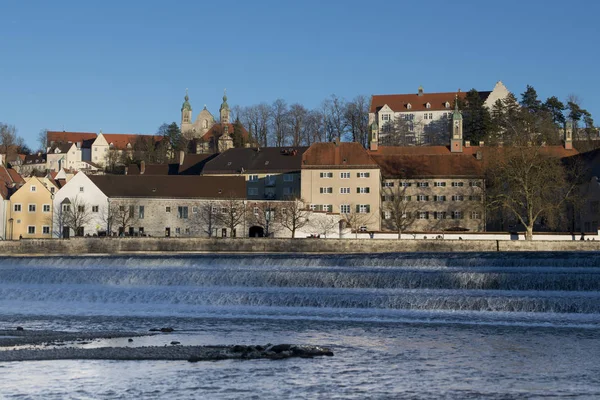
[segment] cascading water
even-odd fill
[[[8,258],[0,260],[0,299],[4,314],[77,315],[156,315],[273,318],[371,319],[421,321],[440,321],[470,323],[503,322],[598,325],[600,321],[600,255],[579,253],[521,254],[420,254],[292,256],[271,255],[175,256]]]

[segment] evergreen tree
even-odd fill
[[[477,142],[487,139],[490,128],[491,122],[490,114],[477,90],[471,89],[466,96],[464,108],[462,109],[464,128],[464,138],[473,142]]]
[[[243,135],[243,128],[239,118],[237,118],[234,124],[233,128],[233,133],[232,137],[233,141],[233,146],[236,148],[244,147],[245,145],[245,141]]]
[[[566,121],[563,111],[565,110],[565,105],[555,96],[551,96],[553,97],[549,97],[543,105],[543,108],[551,114],[553,120],[557,127],[562,128]]]
[[[527,109],[531,113],[536,113],[542,110],[542,104],[538,97],[536,90],[531,86],[527,85],[525,92],[521,94],[521,106]]]
[[[179,151],[185,149],[185,142],[180,130],[179,126],[174,121],[170,124],[163,123],[159,128],[157,134],[163,137],[163,143],[165,143],[168,149],[167,153],[170,160],[175,159],[178,155]]]

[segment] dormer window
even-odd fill
[[[429,103],[430,102],[426,103],[426,108],[429,109],[431,108],[431,104]]]
[[[128,143],[127,146],[128,149],[131,149],[132,145],[131,147],[131,143]]]
[[[412,109],[412,106],[409,102],[406,107],[407,107],[408,110]]]
[[[445,104],[445,108],[450,108],[450,103],[447,101]]]

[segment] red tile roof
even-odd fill
[[[112,143],[116,149],[123,150],[127,149],[127,145],[131,144],[132,147],[140,138],[153,140],[155,142],[160,142],[163,138],[162,136],[152,135],[125,134],[106,134],[102,133],[105,139],[110,145]]]
[[[12,168],[7,168],[0,164],[0,196],[4,199],[8,199],[13,192],[25,182],[23,178]]]
[[[500,156],[507,147],[482,147],[476,146],[464,147],[462,153],[451,153],[449,148],[445,146],[424,146],[416,147],[380,146],[377,151],[369,151],[370,156],[381,166],[382,176],[387,178],[402,177],[482,177],[487,163],[491,158]],[[567,150],[562,146],[545,146],[539,149],[544,154],[561,158],[572,156],[578,153],[577,150]],[[481,160],[476,159],[478,151],[482,155]]]
[[[77,132],[55,131],[47,131],[47,141],[49,146],[51,142],[59,143],[57,142],[70,143],[83,142],[84,140],[93,139],[97,137],[96,133],[84,132]]]
[[[370,113],[374,113],[387,104],[392,110],[397,112],[410,111],[440,111],[445,110],[452,111],[456,95],[463,100],[466,96],[467,92],[446,92],[444,93],[439,93],[407,94],[377,95],[373,95],[371,100]],[[487,91],[485,92],[479,92],[481,98],[485,101],[491,92]],[[430,103],[430,108],[426,108],[427,103]],[[411,110],[408,109],[408,104],[411,104]],[[449,107],[446,107],[446,102],[449,102]]]
[[[304,153],[302,157],[302,168],[340,167],[341,168],[366,167],[365,166],[376,168],[377,164],[371,157],[361,144],[354,142],[346,142],[332,143],[315,143],[308,148]]]

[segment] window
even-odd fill
[[[433,118],[433,114],[431,113],[429,113],[429,119],[432,120]]]
[[[456,182],[452,182],[452,187],[463,187],[463,182],[461,181],[454,181]]]
[[[284,182],[293,182],[294,178],[295,177],[291,174],[284,174]]]
[[[431,108],[431,104],[429,103],[430,102],[426,103],[426,108],[429,109]]]
[[[28,226],[28,234],[32,235],[35,234],[36,229],[35,226]]]
[[[357,178],[369,178],[370,176],[370,172],[361,172],[357,173]]]
[[[331,172],[321,172],[320,174],[320,178],[333,178],[333,173]]]
[[[134,205],[130,205],[128,210],[129,216],[129,218],[134,218],[135,212],[135,207]]]
[[[185,230],[185,234],[189,236],[190,234],[190,228],[186,228]]]
[[[276,184],[276,176],[274,175],[266,175],[265,178],[265,185],[272,186]]]
[[[46,235],[49,234],[50,234],[50,226],[43,226],[42,229],[43,229],[42,233]]]
[[[55,191],[55,187],[53,186],[51,188],[50,186],[50,191],[53,195]]]
[[[422,211],[418,213],[418,219],[425,220],[425,219],[429,219],[429,212],[424,212]]]
[[[21,204],[14,204],[13,209],[14,212],[21,212],[21,206],[22,208]]]
[[[470,201],[476,201],[481,202],[482,200],[482,196],[480,195],[470,195],[469,198]]]
[[[463,219],[463,212],[461,211],[453,211],[452,214],[452,219]]]
[[[171,211],[171,207],[167,206],[166,208],[165,206],[165,211],[166,213],[170,213]]]
[[[43,207],[43,212],[48,213],[46,212],[50,212],[51,208],[50,204],[44,204]]]
[[[434,219],[438,220],[445,219],[446,219],[446,212],[442,211],[443,212],[436,212],[438,211],[434,212]]]
[[[99,206],[95,205],[97,206],[92,206],[92,212],[95,213],[99,212]]]
[[[333,208],[333,206],[331,205],[322,205],[322,210],[325,212],[332,212]]]
[[[183,219],[187,219],[188,217],[188,207],[186,206],[179,206],[178,209],[178,218]]]
[[[253,213],[254,215],[258,215],[259,213],[259,209],[258,207],[254,207],[253,209]]]
[[[145,213],[145,206],[139,206],[138,213],[138,219],[144,219]]]
[[[257,196],[258,194],[258,188],[254,187],[249,187],[248,190],[248,195],[251,196]]]
[[[79,192],[82,193],[84,192],[84,187],[79,187]]]
[[[436,202],[442,202],[446,201],[446,196],[444,195],[437,195],[433,196],[433,201]]]
[[[68,204],[63,204],[62,211],[65,212],[69,212],[70,210],[70,205]]]
[[[180,234],[181,232],[181,228],[176,228],[175,231],[176,234]]]
[[[227,211],[227,207],[221,207],[221,214],[226,214],[228,210]]]
[[[412,108],[412,106],[409,102],[407,105],[407,109],[411,110],[410,109]]]
[[[462,201],[464,200],[464,196],[462,195],[453,195],[452,197],[452,201]]]
[[[394,187],[394,182],[390,182],[386,181],[387,182],[384,182],[383,186],[386,187]]]
[[[417,195],[416,198],[417,196],[417,201],[429,201],[429,196],[425,195]]]
[[[370,193],[370,188],[368,187],[357,187],[357,193],[362,194],[366,194]]]
[[[411,187],[412,184],[409,182],[402,182],[402,187]]]
[[[80,213],[84,213],[85,211],[85,206],[81,205],[80,205],[76,208],[78,208],[78,212]]]
[[[389,211],[384,211],[383,216],[384,219],[387,220],[391,219],[391,212]]]
[[[411,201],[411,196],[409,195],[405,196],[402,197],[403,201],[408,202],[406,201]]]
[[[29,204],[28,207],[28,211],[31,212],[36,212],[36,205],[34,204]]]
[[[469,184],[470,187],[481,187],[481,181],[470,181]]]
[[[331,187],[321,187],[320,189],[320,193],[323,194],[332,194],[333,192],[333,188]]]
[[[429,187],[429,183],[427,182],[418,182],[417,185],[417,187]]]
[[[290,196],[292,195],[293,191],[291,187],[284,187],[283,190],[283,195],[286,196]]]
[[[249,175],[248,177],[248,181],[253,182],[257,182],[259,178],[258,179],[258,175]]]
[[[473,211],[472,213],[471,211],[471,219],[481,219],[481,213],[477,211]]]
[[[198,208],[199,207],[196,206],[192,207],[192,213],[198,213]]]
[[[340,174],[340,178],[343,179],[350,179],[350,172],[341,172]]]
[[[226,228],[222,228],[221,236],[224,238],[228,237],[227,236],[227,230]]]
[[[437,187],[446,187],[446,182],[434,182],[434,186]]]
[[[318,211],[331,212],[333,209],[333,205],[327,205],[329,204],[324,205],[316,204],[311,204],[310,206],[310,210],[313,211]]]
[[[359,213],[370,213],[370,205],[366,204],[360,204],[356,206],[356,212]]]
[[[348,204],[344,204],[340,205],[340,213],[345,214],[349,214],[350,212],[350,205]]]
[[[383,114],[382,117],[382,121],[389,121],[390,119],[390,115],[388,114]]]
[[[427,120],[428,119],[428,115],[426,112],[424,115],[424,119]]]
[[[33,184],[30,188],[31,193],[32,192],[36,192],[37,190],[36,186],[34,185]]]

